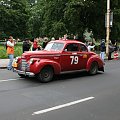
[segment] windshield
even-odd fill
[[[54,51],[61,51],[63,49],[64,45],[63,43],[55,42],[51,42],[47,44],[44,50],[51,51],[51,50]]]

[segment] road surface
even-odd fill
[[[105,70],[104,74],[101,72],[94,76],[90,76],[85,72],[80,73],[66,74],[58,76],[56,80],[48,83],[41,83],[34,78],[26,79],[20,78],[16,73],[3,69],[0,70],[0,120],[120,120],[120,61],[106,61]]]

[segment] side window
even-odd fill
[[[88,52],[86,51],[88,51],[86,46],[82,44],[80,44],[80,51]]]
[[[68,44],[66,48],[65,47],[65,51],[72,51],[70,52],[75,51],[79,51],[79,49],[78,44]]]

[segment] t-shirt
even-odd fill
[[[87,49],[88,47],[88,51],[92,51],[90,50],[92,49],[96,46],[95,45],[91,46],[92,45],[88,45]]]

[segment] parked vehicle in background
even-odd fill
[[[85,44],[81,42],[74,40],[57,40],[53,41],[50,41],[47,45],[44,50],[38,51],[30,51],[23,53],[21,57],[16,58],[16,59],[13,64],[13,66],[18,75],[22,77],[29,76],[33,75],[34,76],[39,80],[42,82],[48,82],[52,80],[54,76],[62,73],[69,72],[81,71],[85,70],[86,71],[90,74],[92,75],[97,74],[98,71],[103,71],[104,73],[104,64],[100,57],[95,53],[90,51],[90,53],[88,50]]]

